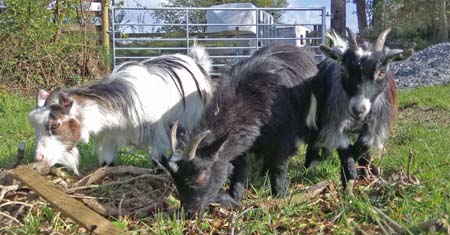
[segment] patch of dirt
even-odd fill
[[[433,125],[437,124],[443,127],[445,126],[450,127],[450,111],[448,110],[428,108],[421,107],[416,104],[412,104],[400,109],[398,116],[398,121],[402,122],[405,121],[419,121],[429,124],[433,124]]]

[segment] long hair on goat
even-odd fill
[[[200,126],[193,131],[191,140],[187,146],[180,150],[172,149],[173,158],[163,158],[162,165],[168,169],[180,194],[182,204],[188,214],[200,212],[204,210],[209,203],[215,200],[227,201],[225,196],[217,194],[231,173],[230,196],[237,200],[241,198],[242,191],[239,185],[243,184],[241,178],[245,163],[242,159],[246,153],[253,153],[264,160],[264,166],[271,176],[271,186],[274,194],[283,194],[287,189],[286,172],[282,170],[288,158],[296,152],[296,143],[304,108],[297,102],[305,102],[301,92],[294,92],[294,88],[303,84],[306,80],[317,72],[317,68],[313,58],[305,51],[292,45],[278,44],[260,49],[249,58],[234,65],[224,77],[205,113]]]
[[[204,48],[193,48],[193,54],[200,53],[196,60],[189,56],[177,54],[160,56],[140,62],[126,62],[116,67],[110,75],[104,79],[93,84],[63,90],[51,95],[47,95],[47,99],[52,97],[50,101],[38,107],[29,114],[29,120],[35,129],[36,137],[36,160],[46,160],[52,165],[59,162],[65,164],[60,157],[77,159],[79,154],[61,154],[54,146],[76,146],[77,141],[88,142],[90,135],[94,138],[99,154],[100,163],[111,164],[116,155],[116,148],[121,145],[133,145],[139,147],[152,147],[152,157],[155,158],[170,149],[170,142],[168,138],[169,124],[178,119],[188,131],[198,123],[206,105],[211,100],[213,86],[206,69],[202,65],[210,66],[209,59]],[[65,125],[66,120],[79,125],[80,138],[67,140],[63,142],[59,141],[60,136],[46,134],[48,128],[41,128],[52,123],[54,128]],[[66,129],[61,129],[57,132],[67,137],[72,130]],[[54,106],[61,106],[60,110]]]

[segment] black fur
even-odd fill
[[[280,44],[261,49],[248,59],[239,63],[232,68],[230,73],[226,75],[204,117],[203,122],[197,133],[207,130],[212,131],[201,143],[196,152],[196,157],[192,160],[186,160],[175,157],[172,163],[177,165],[176,169],[170,166],[167,159],[163,160],[163,164],[170,171],[180,195],[182,204],[189,216],[204,210],[209,203],[213,201],[225,202],[228,198],[218,193],[227,179],[231,179],[229,193],[234,200],[238,201],[244,196],[244,180],[245,154],[251,152],[264,161],[264,167],[268,170],[273,194],[280,195],[286,194],[289,182],[286,171],[288,158],[296,152],[297,147],[296,143],[298,134],[306,132],[306,126],[300,122],[304,120],[309,103],[309,97],[295,88],[301,86],[307,78],[313,76],[317,71],[314,59],[302,49],[291,45],[284,45]],[[228,204],[236,204],[229,197]]]

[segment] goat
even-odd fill
[[[390,132],[397,110],[397,94],[395,82],[393,76],[389,71],[389,62],[407,60],[413,53],[412,49],[405,50],[384,48],[384,43],[390,29],[385,30],[380,34],[372,48],[366,45],[358,46],[355,35],[348,27],[349,45],[333,31],[328,35],[333,42],[334,47],[330,48],[324,45],[320,46],[321,51],[328,57],[319,64],[319,73],[308,81],[311,85],[311,98],[310,111],[306,120],[309,128],[307,142],[308,146],[306,155],[305,166],[308,167],[319,158],[319,152],[321,148],[330,151],[336,149],[340,159],[341,167],[341,176],[344,186],[348,185],[349,193],[357,176],[355,166],[355,160],[360,165],[373,170],[377,174],[375,167],[369,165],[371,160],[369,153],[371,146],[382,147]],[[352,144],[352,138],[356,137],[356,141]]]
[[[180,145],[176,138],[176,124],[172,130],[172,156],[168,158],[162,158],[160,163],[167,169],[173,179],[180,196],[181,203],[189,217],[193,216],[204,211],[210,202],[218,201],[224,204],[235,205],[244,196],[245,166],[245,153],[254,153],[259,158],[263,159],[263,168],[269,172],[272,194],[277,195],[283,195],[287,192],[289,181],[287,174],[287,161],[290,156],[294,155],[297,149],[297,135],[306,131],[306,126],[299,121],[305,120],[310,97],[292,89],[303,84],[306,80],[317,72],[317,67],[313,58],[304,50],[293,45],[276,44],[261,49],[254,53],[251,57],[236,64],[231,69],[224,77],[221,84],[207,108],[200,124],[195,130],[195,135],[184,148],[176,148]],[[230,176],[229,196],[219,192],[225,182]]]
[[[36,138],[35,143],[36,147],[35,160],[40,161],[47,161],[51,167],[57,163],[63,164],[78,174],[79,151],[76,144],[80,142],[88,143],[91,136],[99,156],[99,164],[104,165],[111,165],[116,157],[116,150],[119,146],[128,145],[144,148],[152,147],[151,156],[153,160],[170,151],[169,128],[169,123],[179,119],[186,130],[192,130],[198,123],[206,105],[211,99],[213,91],[213,84],[208,75],[211,65],[210,60],[204,48],[196,45],[190,52],[190,56],[180,54],[159,56],[140,62],[126,62],[114,69],[110,76],[94,84],[55,91],[51,93],[41,90],[38,95],[35,109],[29,113],[29,122],[34,129]]]

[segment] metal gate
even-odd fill
[[[250,4],[243,7],[228,6],[227,4],[209,7],[189,8],[184,7],[172,8],[123,7],[113,4],[111,8],[111,16],[113,60],[113,67],[127,60],[140,60],[163,54],[181,53],[186,54],[195,41],[207,49],[213,61],[213,74],[219,74],[223,66],[235,63],[241,59],[249,57],[253,52],[264,46],[281,42],[294,44],[298,46],[308,48],[320,60],[321,55],[318,49],[319,45],[325,43],[326,21],[326,8],[257,8]]]

